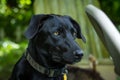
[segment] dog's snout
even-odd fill
[[[73,52],[74,56],[78,57],[82,57],[83,55],[83,51],[79,50],[77,50]]]

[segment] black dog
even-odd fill
[[[25,35],[29,40],[29,44],[27,49],[26,52],[17,63],[15,66],[12,74],[10,80],[64,80],[63,77],[63,73],[64,75],[67,71],[66,70],[66,64],[72,64],[81,60],[83,53],[82,51],[75,41],[76,38],[81,38],[85,43],[86,41],[84,37],[81,32],[80,27],[77,22],[70,17],[68,16],[63,16],[52,14],[45,14],[47,15],[42,14],[40,15],[34,15],[31,20],[29,27],[26,32]]]

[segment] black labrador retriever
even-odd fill
[[[66,80],[64,75],[64,79],[63,76],[63,75],[67,73],[66,66],[66,64],[72,64],[76,62],[80,61],[83,55],[83,51],[81,49],[75,41],[76,38],[81,38],[85,43],[86,41],[83,35],[82,35],[80,27],[78,23],[70,17],[68,16],[64,16],[53,14],[41,14],[39,15],[34,15],[32,18],[28,28],[26,32],[25,31],[25,35],[29,41],[28,48],[27,48],[25,53],[21,58],[16,64],[14,68],[13,72],[10,78],[10,80]]]

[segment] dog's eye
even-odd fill
[[[59,34],[61,33],[57,31],[53,33],[55,36],[61,35]]]
[[[73,32],[73,36],[77,36],[77,33],[75,32]]]
[[[73,32],[73,36],[75,40],[77,37],[77,33],[75,32]]]

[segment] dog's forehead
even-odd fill
[[[43,26],[44,27],[48,29],[54,28],[55,29],[62,27],[63,27],[69,30],[70,28],[74,28],[72,24],[68,18],[63,16],[55,16],[51,18],[46,20]]]

